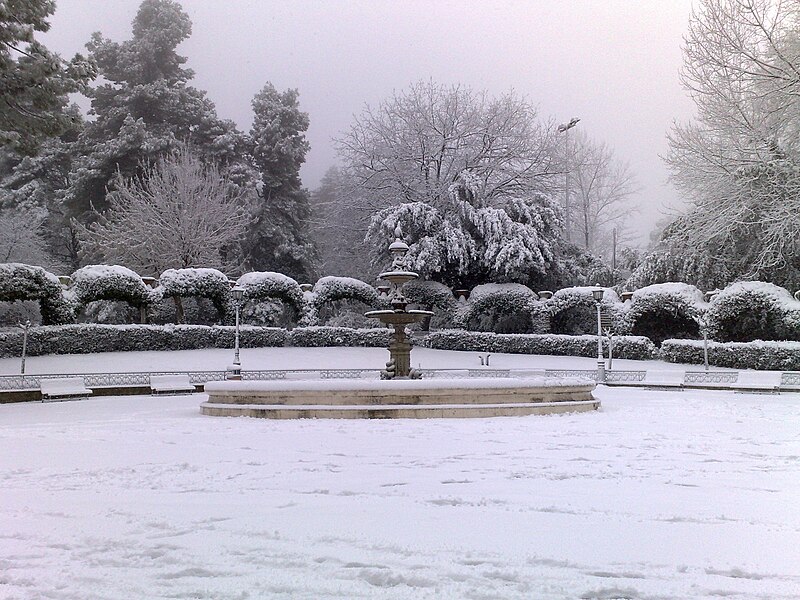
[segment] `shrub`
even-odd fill
[[[441,283],[433,281],[422,281],[416,280],[406,283],[403,289],[404,295],[413,303],[425,310],[433,311],[434,315],[429,322],[429,329],[450,328],[454,326],[456,313],[460,306],[450,288]]]
[[[544,335],[530,334],[497,334],[485,332],[473,332],[454,330],[433,332],[421,340],[420,344],[429,348],[453,350],[546,355],[597,357],[597,337],[589,335],[575,336],[549,334]],[[614,339],[614,358],[644,360],[653,358],[656,352],[655,346],[649,339],[637,336],[619,336]],[[608,339],[603,337],[604,353],[608,353]]]
[[[694,286],[682,283],[662,283],[648,286],[634,292],[627,315],[633,335],[641,335],[650,338],[656,345],[660,345],[665,339],[680,339],[684,338],[697,339],[700,335],[700,324],[709,306],[704,301],[702,292]]]
[[[713,298],[707,314],[709,335],[717,341],[746,342],[756,340],[800,340],[800,329],[796,326],[800,319],[800,302],[794,299],[784,288],[768,283],[752,281],[732,283]]]
[[[709,364],[714,366],[738,369],[750,369],[788,371],[800,371],[800,342],[790,341],[778,342],[774,341],[734,342],[721,343],[710,341],[708,345]],[[704,364],[703,342],[686,340],[665,340],[660,349],[660,358],[668,362],[690,364]]]
[[[0,264],[0,301],[10,302],[19,301],[38,301],[40,308],[42,323],[48,325],[69,323],[74,321],[74,308],[65,296],[61,285],[57,277],[40,267],[14,263]]]
[[[272,272],[251,272],[243,275],[237,280],[236,285],[245,288],[244,300],[254,303],[273,299],[281,301],[290,308],[294,314],[294,320],[299,321],[303,319],[308,319],[309,308],[299,285],[295,280],[283,274]]]
[[[210,299],[217,312],[220,321],[227,320],[231,302],[230,293],[230,284],[226,275],[216,269],[202,268],[185,268],[183,269],[170,269],[163,272],[159,278],[159,285],[156,289],[157,294],[164,298],[174,298],[176,306],[176,317],[179,322],[183,322],[186,316],[181,299],[186,297]]]
[[[30,328],[27,351],[30,356],[54,354],[81,354],[103,352],[182,350],[221,347],[232,348],[234,344],[235,327],[213,327],[197,325],[122,325],[75,324],[69,325]],[[245,347],[268,347],[285,345],[288,333],[282,329],[244,326],[240,328],[240,346]],[[0,356],[19,356],[22,344],[22,332],[18,329],[0,332]]]
[[[525,285],[514,283],[478,285],[474,288],[466,305],[459,309],[454,320],[456,325],[472,331],[479,331],[501,333],[543,333],[549,331],[549,322],[546,310],[542,304],[538,302],[538,295]]]
[[[340,301],[346,300],[359,302],[366,306],[368,310],[377,308],[381,306],[386,306],[386,302],[381,300],[376,289],[372,286],[355,278],[345,277],[326,276],[319,279],[314,286],[310,294],[305,295],[311,312],[302,324],[317,324],[329,318],[339,309],[352,303],[345,303]]]
[[[549,313],[550,323],[550,331],[557,334],[576,335],[595,334],[597,330],[597,318],[596,307],[592,292],[596,287],[583,286],[560,289],[544,303]],[[604,292],[601,304],[601,310],[611,318],[612,325],[615,333],[624,334],[629,331],[629,326],[626,320],[624,307],[615,291],[610,288],[602,288]]]
[[[387,328],[356,329],[340,327],[315,326],[296,328],[289,333],[289,345],[300,347],[358,346],[363,347],[388,347],[391,331]]]
[[[126,302],[140,311],[141,319],[145,320],[144,309],[157,300],[157,296],[145,285],[140,276],[128,268],[116,265],[89,265],[79,269],[72,274],[69,292],[79,309],[97,301],[117,301]],[[109,318],[118,319],[120,315],[112,317]]]

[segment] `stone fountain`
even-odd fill
[[[388,247],[392,260],[390,270],[380,274],[379,279],[387,281],[391,284],[390,297],[391,309],[370,311],[365,316],[378,319],[383,324],[392,326],[394,330],[389,345],[390,360],[386,364],[386,368],[381,374],[382,379],[417,379],[421,376],[411,368],[410,352],[412,347],[406,331],[407,326],[433,315],[432,311],[407,309],[409,301],[403,294],[402,289],[404,284],[420,277],[416,272],[411,271],[407,256],[409,246],[403,241],[400,226],[395,229],[395,241]]]
[[[306,373],[276,372],[270,381],[241,381],[209,382],[204,386],[209,399],[201,404],[201,414],[212,416],[244,416],[277,419],[321,418],[381,419],[392,418],[448,418],[518,416],[596,410],[601,404],[592,394],[596,384],[592,381],[549,377],[542,372],[485,371],[480,369],[462,369],[457,372],[431,371],[424,379],[411,368],[411,344],[406,331],[407,326],[432,315],[431,311],[407,309],[409,302],[402,289],[406,283],[419,277],[410,267],[407,255],[409,249],[399,228],[395,230],[396,240],[388,247],[393,259],[390,268],[378,277],[390,283],[390,309],[369,311],[366,315],[392,327],[393,331],[389,346],[390,359],[382,371],[363,369],[353,378],[342,378],[340,373],[332,377],[325,371]]]

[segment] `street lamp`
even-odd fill
[[[23,339],[21,359],[21,375],[24,381],[25,371],[25,366],[27,346],[27,341],[29,332],[31,325],[31,321],[27,319],[24,324],[20,322],[19,326],[23,331]]]
[[[228,369],[226,376],[227,379],[233,379],[237,380],[241,379],[240,347],[239,346],[240,320],[239,316],[241,303],[244,297],[245,288],[236,286],[231,289],[231,292],[235,307],[235,352],[233,364]]]
[[[605,381],[605,365],[603,356],[602,339],[601,303],[605,291],[599,287],[592,290],[592,295],[596,306],[597,314],[597,379],[598,383]]]
[[[569,178],[570,169],[569,152],[569,130],[577,125],[580,119],[574,116],[568,123],[560,124],[557,129],[560,132],[565,134],[565,235],[568,243],[570,240],[570,221]]]

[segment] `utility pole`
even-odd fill
[[[570,196],[569,192],[570,174],[571,163],[570,159],[569,138],[569,129],[573,128],[581,119],[574,116],[569,122],[558,126],[557,130],[565,134],[565,200],[564,204],[565,212],[565,235],[567,243],[571,241],[571,235],[570,231],[571,227],[570,218]]]

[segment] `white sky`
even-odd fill
[[[644,239],[665,205],[679,204],[677,193],[667,182],[668,173],[659,156],[667,152],[665,134],[674,119],[685,121],[692,115],[693,105],[679,83],[682,37],[686,31],[692,0],[426,0],[181,0],[193,23],[193,36],[179,48],[197,74],[193,85],[208,92],[221,117],[234,119],[245,131],[251,125],[250,99],[269,80],[279,89],[299,88],[301,108],[309,113],[311,150],[302,172],[304,184],[313,189],[336,157],[330,139],[348,127],[353,114],[417,80],[431,78],[440,83],[462,83],[498,94],[513,88],[538,104],[541,115],[561,122],[578,115],[585,133],[612,146],[619,158],[629,163],[642,187],[638,200],[643,212],[638,221]],[[117,41],[126,40],[140,0],[58,0],[50,32],[40,39],[66,57],[81,51],[93,30]]]

